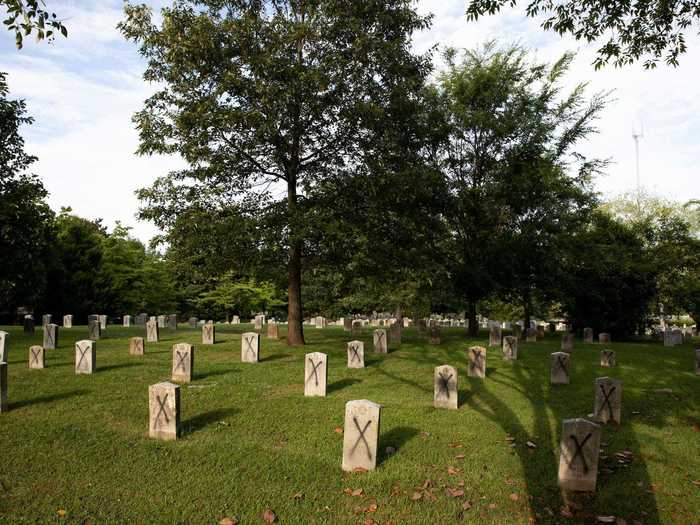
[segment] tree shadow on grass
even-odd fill
[[[234,373],[238,371],[237,369],[233,368],[228,368],[224,369],[217,369],[195,374],[194,378],[198,380],[208,378],[225,375],[230,373]]]
[[[259,359],[260,362],[264,362],[280,360],[284,359],[293,358],[295,354],[287,353],[275,353],[266,356]]]
[[[103,366],[97,366],[96,372],[104,372],[116,370],[125,368],[129,368],[141,366],[141,363],[130,362],[132,363],[125,363]]]
[[[46,404],[67,399],[89,393],[89,390],[80,389],[82,390],[76,390],[65,392],[42,396],[26,400],[15,402],[9,402],[9,410],[14,410],[39,404]]]
[[[403,426],[393,427],[389,432],[380,433],[379,445],[378,443],[379,450],[377,451],[378,461],[378,465],[388,460],[395,455],[400,453],[402,447],[419,433],[418,429],[411,427]],[[395,449],[393,453],[387,454],[386,447],[392,447]]]
[[[362,382],[362,380],[358,379],[350,378],[346,378],[327,385],[327,393],[329,394],[335,392]]]
[[[218,409],[199,414],[182,422],[181,427],[181,436],[184,437],[193,434],[206,428],[207,427],[235,414],[240,411],[233,408],[227,408],[225,409]]]

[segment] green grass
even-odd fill
[[[346,369],[345,342],[351,338],[339,328],[306,329],[307,348],[291,349],[263,337],[260,364],[240,364],[240,334],[251,326],[217,326],[218,345],[202,347],[200,329],[161,330],[162,342],[148,345],[143,358],[128,355],[128,336],[143,335],[143,329],[110,326],[97,345],[97,372],[91,375],[74,376],[74,342],[87,337],[86,326],[60,331],[60,349],[47,352],[47,369],[28,370],[28,346],[41,343],[41,330],[31,337],[10,326],[9,375],[10,410],[0,415],[0,523],[216,523],[225,516],[237,516],[242,523],[262,523],[261,512],[270,506],[283,523],[363,523],[368,517],[379,523],[592,523],[598,515],[615,515],[631,523],[700,523],[700,376],[694,375],[692,345],[666,349],[658,344],[612,344],[619,365],[614,369],[599,368],[600,345],[575,342],[571,385],[550,387],[548,381],[549,353],[558,350],[559,338],[552,336],[539,343],[520,343],[519,362],[503,362],[499,349],[489,349],[486,381],[470,380],[466,373],[466,348],[487,339],[469,340],[462,329],[445,329],[441,346],[428,346],[427,335],[408,329],[402,346],[383,356],[371,353],[371,330],[363,331],[367,368]],[[605,426],[597,493],[575,499],[571,519],[560,514],[565,501],[557,486],[558,442],[562,419],[589,415],[593,407],[594,378],[607,375],[623,380],[623,421],[619,427]],[[170,378],[171,344],[182,341],[195,343],[194,381],[181,389],[182,440],[162,443],[147,437],[148,385]],[[342,426],[346,401],[365,398],[382,404],[379,466],[375,472],[350,474],[341,472],[342,435],[333,430]],[[432,408],[434,366],[445,363],[458,367],[460,404],[458,412]],[[303,352],[329,353],[329,385],[327,398],[303,398]],[[435,499],[411,500],[411,495],[428,480]],[[628,464],[620,463],[614,453],[631,450],[634,459]],[[444,488],[464,486],[464,496],[451,497]],[[363,489],[362,497],[344,494],[346,488]],[[387,457],[384,450],[391,445],[397,452]],[[669,387],[673,394],[653,392]],[[363,512],[375,503],[377,512]]]

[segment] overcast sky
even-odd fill
[[[135,220],[138,203],[133,191],[179,165],[176,159],[134,156],[139,140],[130,119],[153,89],[141,80],[144,66],[135,46],[124,41],[115,26],[122,18],[122,0],[47,0],[48,7],[68,20],[69,39],[58,37],[52,46],[27,40],[23,51],[14,49],[14,35],[0,30],[0,71],[7,71],[12,98],[25,98],[36,124],[24,130],[28,151],[40,158],[33,170],[40,175],[50,193],[49,202],[55,210],[68,205],[80,216],[102,219],[111,228],[116,220],[133,227],[134,234],[146,242],[156,232],[153,225]],[[700,38],[688,34],[688,53],[682,57],[679,69],[661,65],[656,71],[646,71],[640,66],[595,71],[592,66],[594,48],[540,29],[538,21],[524,18],[522,6],[473,23],[464,18],[466,0],[419,0],[418,10],[435,14],[431,30],[415,36],[415,50],[422,52],[434,46],[472,47],[492,38],[504,43],[518,42],[531,49],[540,61],[552,61],[566,51],[577,53],[567,84],[588,82],[590,92],[614,90],[613,101],[603,113],[598,132],[582,149],[586,154],[613,160],[605,175],[596,181],[596,187],[605,199],[636,187],[633,130],[643,122],[644,137],[641,141],[641,186],[660,195],[683,201],[700,196],[697,166],[700,155],[700,72],[696,66],[700,57]],[[168,3],[161,0],[143,0],[154,7]]]

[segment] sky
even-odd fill
[[[11,97],[25,99],[36,124],[23,129],[27,151],[40,159],[32,168],[42,179],[50,194],[49,203],[55,211],[70,206],[76,214],[90,219],[101,218],[110,230],[117,221],[133,228],[133,234],[145,242],[158,233],[154,225],[135,219],[139,204],[134,190],[149,185],[155,178],[181,166],[181,161],[171,157],[137,157],[138,137],[131,119],[155,88],[143,81],[144,63],[134,44],[125,41],[115,26],[123,17],[121,0],[46,0],[49,9],[64,18],[69,31],[69,39],[59,37],[51,44],[28,39],[20,52],[14,46],[14,35],[0,30],[0,71],[7,71]],[[414,49],[422,54],[437,45],[469,49],[493,38],[502,44],[519,43],[529,49],[538,61],[551,62],[569,50],[576,57],[564,85],[570,88],[581,82],[588,82],[588,92],[612,91],[611,100],[598,123],[599,132],[579,148],[584,154],[611,160],[605,174],[597,179],[594,186],[605,200],[636,187],[636,159],[632,133],[644,129],[640,144],[640,186],[655,194],[681,202],[700,197],[697,168],[700,154],[700,99],[697,95],[700,82],[700,70],[692,66],[700,60],[700,37],[687,34],[688,50],[677,69],[663,65],[654,70],[646,70],[640,65],[594,71],[595,47],[540,29],[538,20],[525,18],[523,4],[471,23],[464,15],[468,0],[421,0],[416,3],[420,13],[434,15],[431,29],[414,36]],[[155,8],[169,3],[165,0],[143,0]],[[436,68],[441,66],[436,52]]]

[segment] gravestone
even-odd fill
[[[123,328],[124,327],[130,327],[132,323],[132,319],[131,315],[124,315],[122,319]]]
[[[489,332],[489,346],[491,347],[495,346],[496,347],[500,347],[502,343],[502,332],[500,324],[491,324]]]
[[[348,472],[358,469],[365,470],[372,470],[376,468],[380,426],[380,418],[381,406],[368,400],[354,400],[346,403],[344,426],[342,470]]]
[[[512,332],[513,336],[519,340],[522,338],[522,328],[519,324],[515,324],[512,329]]]
[[[157,322],[153,320],[149,320],[146,324],[146,338],[147,342],[152,343],[157,343],[159,340],[159,328]]]
[[[101,325],[99,320],[88,320],[88,339],[95,341],[99,340],[101,337]]]
[[[353,336],[355,336],[360,335],[362,327],[362,322],[359,320],[356,320],[352,321],[352,328],[351,332]]]
[[[562,335],[561,344],[561,350],[568,353],[572,352],[574,344],[574,333],[566,333]]]
[[[149,437],[164,440],[175,440],[179,437],[180,429],[180,386],[166,381],[149,386]]]
[[[165,328],[167,324],[167,319],[165,315],[158,315],[157,318],[157,324],[158,328]]]
[[[211,345],[215,344],[215,325],[207,323],[202,328],[202,344],[207,345]]]
[[[539,339],[544,339],[545,337],[545,327],[542,325],[538,325],[536,328],[536,338]],[[550,328],[550,331],[553,332],[555,331]],[[550,323],[550,327],[552,326]]]
[[[54,349],[58,348],[59,327],[55,324],[49,324],[44,327],[43,340],[43,345],[44,349]]]
[[[29,347],[29,369],[45,369],[45,352],[43,347],[36,345]]]
[[[64,315],[63,318],[63,327],[66,328],[72,328],[73,316],[71,315]]]
[[[325,328],[326,326],[326,321],[325,317],[321,316],[317,316],[315,319],[315,328],[320,329]]]
[[[402,323],[396,322],[392,324],[389,330],[390,335],[390,339],[392,346],[400,346],[402,341],[402,333],[403,327]]]
[[[571,366],[571,354],[564,352],[555,352],[550,355],[550,384],[570,384]]]
[[[440,329],[439,325],[435,324],[430,327],[429,338],[429,343],[432,345],[439,345],[441,342],[441,337]]]
[[[364,342],[356,340],[347,343],[347,368],[364,368]]]
[[[518,339],[514,336],[505,336],[503,339],[503,360],[518,360]]]
[[[609,333],[600,333],[599,336],[599,343],[602,344],[610,344],[611,342],[611,338]]]
[[[526,336],[526,342],[530,343],[531,342],[537,342],[537,329],[533,327],[531,327],[527,329]]]
[[[420,318],[419,320],[418,318],[416,324],[419,331],[423,332],[427,330],[427,324],[425,320],[425,319]]]
[[[555,333],[556,331],[556,324],[553,322],[549,322],[548,324],[548,328],[550,333]],[[543,328],[543,334],[544,332],[544,326]]]
[[[558,485],[563,489],[569,491],[595,491],[596,487],[601,436],[601,426],[585,419],[578,418],[565,420],[564,419],[560,444],[560,456],[558,476]]]
[[[616,367],[616,356],[614,350],[608,350],[604,349],[601,351],[600,366],[603,367]]]
[[[667,329],[662,332],[663,334],[663,341],[664,347],[672,347],[674,346],[673,337],[671,332],[672,331]]]
[[[253,363],[257,363],[259,360],[259,346],[260,336],[257,332],[242,333],[241,360],[242,362]]]
[[[594,342],[593,335],[593,329],[588,327],[583,329],[583,337],[584,343],[592,343]]]
[[[458,380],[456,368],[449,365],[444,365],[434,368],[434,406],[437,408],[454,409],[458,409]]]
[[[9,338],[10,334],[5,331],[0,331],[0,362],[8,362]]]
[[[595,385],[594,419],[599,422],[604,423],[612,422],[619,424],[621,421],[621,409],[622,381],[606,377],[596,378]]]
[[[145,326],[149,319],[149,317],[147,313],[140,313],[136,318],[136,325],[141,326]]]
[[[172,314],[168,315],[167,320],[168,328],[173,330],[177,330],[178,320],[177,314]]]
[[[486,348],[478,346],[469,347],[468,354],[468,376],[478,378],[486,378]]]
[[[304,395],[308,397],[318,396],[322,397],[326,397],[327,377],[327,368],[328,364],[327,355],[319,352],[305,354],[305,378]]]
[[[101,330],[106,330],[107,322],[107,315],[99,315],[100,326]]]
[[[143,337],[132,337],[129,341],[129,351],[130,355],[144,355],[145,351],[145,345]]]
[[[197,317],[190,317],[188,320],[188,324],[190,328],[195,328],[197,327],[198,319]]]
[[[96,343],[91,340],[83,340],[75,343],[75,374],[91,374],[95,371],[96,365]]]
[[[267,337],[271,339],[278,339],[279,337],[279,332],[278,325],[275,323],[268,323],[267,328]]]
[[[178,343],[173,345],[172,350],[172,381],[185,382],[191,382],[193,373],[194,361],[194,346],[187,343]]]
[[[260,315],[256,315],[254,319],[254,329],[257,330],[262,330],[262,327],[264,323],[264,317]]]
[[[9,407],[8,402],[8,364],[5,362],[0,362],[0,413],[7,412]]]
[[[375,329],[373,337],[374,351],[375,353],[386,354],[388,353],[388,348],[386,330],[384,329]]]
[[[351,331],[352,327],[352,322],[353,322],[352,318],[348,317],[344,317],[343,320],[343,327],[344,331]]]
[[[232,324],[236,324],[236,325],[240,324],[240,316],[236,315],[234,315],[231,322]]]
[[[24,316],[23,330],[25,334],[34,334],[35,332],[35,324],[33,316],[29,315]]]
[[[700,348],[696,348],[695,351],[695,373],[700,376]]]
[[[682,345],[684,342],[683,332],[679,329],[674,329],[671,331],[673,343],[675,345]]]
[[[52,323],[52,315],[50,314],[44,314],[42,317],[42,327],[46,327],[47,325]]]

